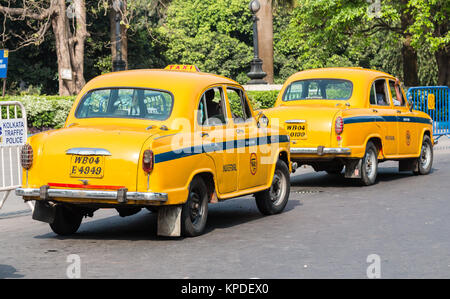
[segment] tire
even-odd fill
[[[269,189],[256,193],[255,196],[256,204],[259,211],[264,215],[269,215],[278,214],[282,212],[287,204],[290,193],[290,178],[289,169],[285,162],[281,160],[278,160],[276,166],[273,178],[271,187]]]
[[[190,184],[189,189],[188,199],[182,208],[181,217],[181,228],[182,236],[187,237],[193,237],[198,236],[202,234],[205,228],[207,219],[208,209],[208,189],[204,181],[201,177],[195,177]]]
[[[424,134],[421,150],[420,156],[417,159],[418,167],[418,171],[414,171],[414,174],[423,175],[429,174],[431,172],[433,161],[434,154],[433,152],[433,148],[430,137]]]
[[[376,181],[378,170],[378,152],[377,148],[370,140],[367,144],[365,154],[362,160],[361,169],[361,183],[366,186],[373,185]]]
[[[57,205],[56,208],[54,221],[50,225],[53,232],[59,235],[64,236],[75,234],[78,229],[82,221],[83,215],[75,210],[67,207],[63,205]]]
[[[150,212],[156,214],[158,213],[158,207],[156,206],[147,206],[146,209]]]

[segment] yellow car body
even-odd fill
[[[291,138],[291,160],[301,165],[306,164],[312,165],[316,171],[326,170],[330,172],[339,172],[345,164],[347,177],[360,177],[361,168],[356,168],[353,162],[364,158],[369,141],[377,147],[377,161],[392,160],[403,161],[400,169],[417,168],[417,163],[413,163],[421,154],[422,145],[425,135],[433,143],[432,119],[425,113],[411,109],[398,79],[386,73],[378,71],[359,68],[326,68],[301,71],[291,76],[284,84],[273,108],[265,110],[264,113],[270,120],[287,129]],[[384,96],[387,101],[382,102]]]
[[[32,150],[32,166],[23,170],[23,186],[15,192],[26,200],[49,201],[56,203],[68,203],[85,207],[146,207],[182,205],[188,199],[189,186],[194,177],[201,176],[211,191],[209,201],[214,202],[266,190],[271,186],[277,159],[283,159],[289,166],[289,140],[286,131],[271,127],[260,127],[252,111],[244,89],[236,82],[225,77],[199,72],[195,69],[185,69],[172,66],[166,70],[138,70],[118,72],[102,75],[88,82],[77,97],[63,128],[37,134],[29,138],[28,143]],[[226,106],[225,125],[204,125],[199,122],[199,105],[207,91],[212,89],[219,91]],[[231,112],[229,96],[233,89],[249,107],[247,119],[242,122],[237,122]],[[126,116],[133,111],[126,107],[140,91],[145,97],[143,107],[155,114],[155,119]],[[143,170],[144,152],[150,150],[151,171]],[[115,114],[103,117],[111,104]],[[110,99],[115,95],[117,99],[112,105]]]

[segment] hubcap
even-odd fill
[[[377,158],[372,150],[369,150],[367,154],[367,156],[365,166],[365,171],[368,177],[371,179],[375,176],[376,172],[376,168]]]
[[[189,207],[190,213],[189,213],[191,221],[195,226],[201,219],[203,214],[203,208],[201,204],[201,200],[202,198],[200,192],[197,191],[199,190],[193,190],[190,194],[190,203]]]
[[[282,172],[276,169],[270,190],[270,198],[274,205],[278,205],[281,202],[285,195],[286,191],[285,182],[286,184],[286,179]]]
[[[421,167],[424,169],[427,169],[431,160],[431,150],[429,144],[425,142],[422,146],[420,160]]]

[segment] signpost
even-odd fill
[[[6,83],[7,74],[8,58],[9,51],[4,49],[2,50],[0,50],[0,78],[4,79],[3,80],[3,84],[2,97],[6,96],[5,95]]]

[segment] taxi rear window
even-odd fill
[[[75,115],[78,118],[136,118],[154,120],[166,120],[171,114],[173,103],[173,97],[171,93],[166,91],[136,88],[108,88],[104,89],[98,89],[90,91],[85,95],[78,105]]]
[[[351,81],[340,79],[309,79],[305,80],[301,80],[293,82],[287,87],[283,96],[283,101],[310,100],[347,100],[352,96],[353,85]]]

